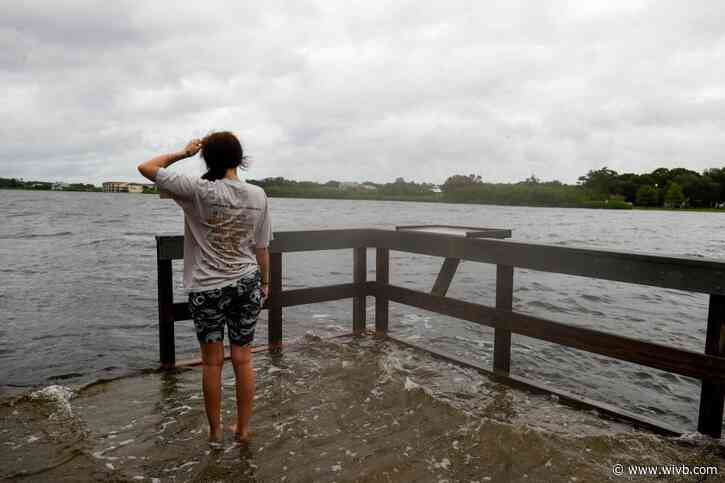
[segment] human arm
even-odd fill
[[[160,168],[166,168],[175,162],[193,156],[201,149],[202,141],[198,139],[194,139],[188,143],[186,147],[180,151],[172,153],[164,154],[155,157],[138,165],[139,172],[146,178],[155,182],[157,174]]]
[[[269,205],[265,194],[265,206],[259,223],[255,231],[254,239],[255,253],[261,274],[263,301],[266,301],[269,296],[269,283],[270,279],[269,264],[269,253],[268,246],[273,237],[269,212]]]

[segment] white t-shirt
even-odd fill
[[[210,290],[234,284],[240,278],[256,271],[258,267],[254,248],[266,248],[273,237],[267,197],[262,188],[239,180],[225,179],[210,181],[161,168],[157,171],[156,184],[162,190],[168,192],[185,212],[184,248],[184,289],[190,292]]]

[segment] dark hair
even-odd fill
[[[205,162],[208,170],[201,178],[210,181],[215,181],[224,178],[228,169],[240,167],[243,169],[247,169],[247,159],[244,155],[242,146],[237,137],[233,133],[226,131],[221,132],[214,132],[205,137],[202,142],[201,155]]]

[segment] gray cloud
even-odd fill
[[[600,2],[364,2],[203,2],[19,2],[4,6],[0,24],[0,142],[0,176],[97,182],[110,178],[136,180],[135,164],[159,152],[179,148],[187,139],[220,128],[238,132],[254,162],[250,176],[385,181],[398,177],[439,183],[452,173],[479,173],[491,181],[517,181],[530,175],[572,182],[589,169],[607,166],[620,171],[640,171],[662,166],[684,166],[695,170],[724,165],[725,91],[725,6],[722,2],[628,1]],[[199,160],[186,162],[182,169],[199,172]]]

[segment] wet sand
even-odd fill
[[[383,343],[372,338],[325,340],[310,336],[278,356],[256,353],[257,393],[252,423],[253,439],[248,445],[235,444],[229,432],[221,449],[210,449],[206,442],[206,426],[198,367],[165,374],[153,372],[74,389],[54,386],[0,404],[0,478],[28,481],[396,481],[475,481],[580,482],[621,481],[611,473],[612,464],[664,464],[715,465],[722,469],[721,476],[677,481],[725,481],[725,448],[722,442],[695,436],[671,439],[637,431],[627,424],[600,418],[595,412],[572,409],[550,397],[535,395],[493,382],[486,377],[389,341]],[[234,382],[230,365],[225,368],[223,413],[228,424],[234,420]]]

